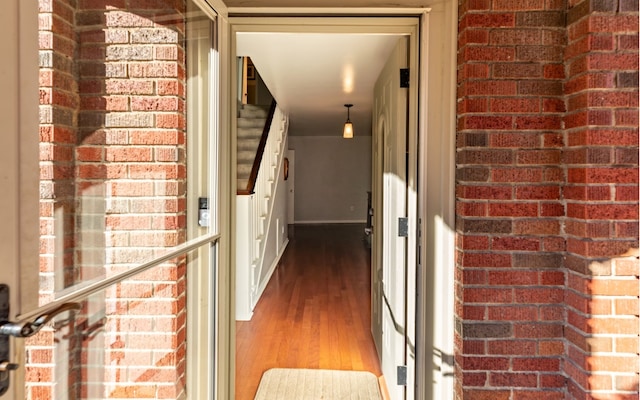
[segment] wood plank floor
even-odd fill
[[[382,375],[370,329],[370,253],[363,240],[363,225],[297,225],[291,233],[288,247],[254,311],[252,321],[237,321],[236,326],[236,400],[252,400],[263,372],[273,367],[352,370],[369,371],[379,377]]]

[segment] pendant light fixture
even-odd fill
[[[344,125],[343,134],[343,138],[353,138],[353,125],[349,118],[350,116],[349,111],[353,104],[347,104],[343,105],[347,108],[347,119]]]

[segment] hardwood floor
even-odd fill
[[[256,307],[251,321],[239,321],[236,325],[236,400],[252,400],[263,372],[273,367],[352,370],[370,371],[378,377],[382,375],[370,329],[370,253],[363,240],[363,225],[298,225],[291,236],[288,247]]]

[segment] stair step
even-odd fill
[[[244,163],[242,164],[238,164],[237,169],[237,174],[238,178],[242,177],[243,175],[247,177],[248,179],[248,177],[251,172],[253,166],[252,162],[251,164]]]
[[[236,143],[236,150],[239,151],[257,151],[258,148],[260,143],[260,138],[241,138],[239,137]]]
[[[254,149],[253,151],[249,150],[238,150],[237,155],[238,164],[243,163],[251,164],[252,165],[256,155],[256,151]]]
[[[263,106],[246,104],[239,109],[239,118],[266,118],[268,115],[269,106]]]
[[[262,135],[262,128],[239,128],[237,132],[238,139],[239,138],[260,138]]]
[[[266,121],[266,118],[237,118],[237,124],[238,128],[258,128],[263,129]]]

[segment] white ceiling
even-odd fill
[[[354,125],[355,136],[368,136],[371,132],[371,115],[374,84],[388,57],[399,39],[397,35],[368,34],[308,33],[237,33],[237,55],[250,57],[260,75],[280,106],[290,115],[290,135],[298,136],[315,135],[326,136],[341,135],[347,112],[343,104],[352,103],[351,120]]]

